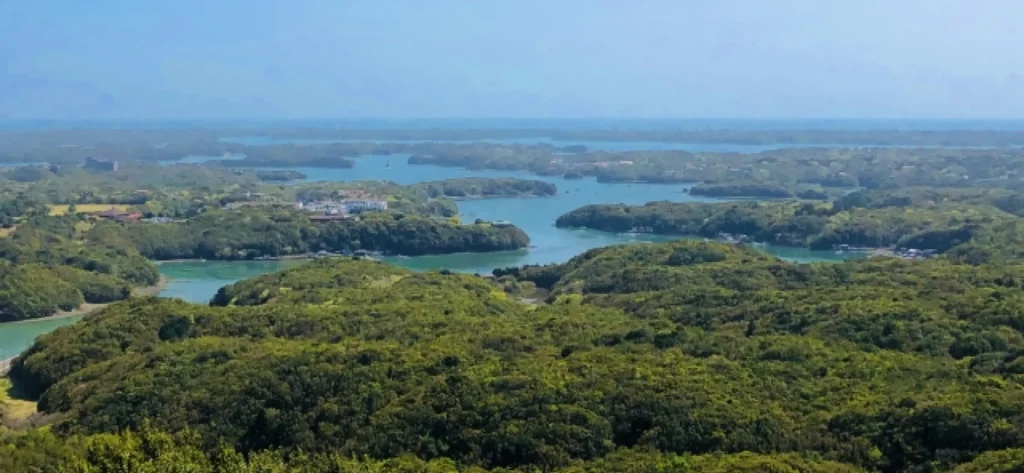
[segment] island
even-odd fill
[[[910,256],[927,256],[950,252],[976,263],[998,257],[1017,257],[1020,238],[1015,232],[1024,227],[1024,219],[994,206],[950,202],[924,206],[889,205],[866,208],[850,205],[861,196],[853,196],[834,204],[817,204],[795,201],[770,202],[698,203],[653,202],[641,206],[615,205],[587,205],[558,217],[555,225],[566,228],[586,228],[614,232],[628,232],[701,237],[748,243],[766,243],[823,250],[884,249],[904,250]]]
[[[812,130],[665,129],[653,130],[629,129],[504,129],[488,128],[372,129],[350,128],[252,128],[242,129],[209,127],[188,129],[70,129],[0,130],[0,163],[66,163],[79,162],[88,157],[120,161],[168,161],[190,156],[220,156],[233,153],[249,154],[250,150],[290,141],[355,151],[355,155],[404,153],[419,143],[490,142],[502,145],[531,139],[553,151],[565,153],[582,153],[594,151],[593,147],[572,142],[623,142],[806,147],[842,146],[847,147],[959,148],[968,147],[1005,149],[1024,146],[1024,131],[1008,129],[1004,130]],[[283,144],[281,149],[295,145]]]
[[[699,184],[691,187],[687,190],[691,195],[713,197],[742,197],[771,199],[792,198],[798,198],[808,200],[826,200],[830,198],[830,194],[824,189],[819,186],[795,186],[791,189],[778,185],[750,183],[738,183],[734,184]]]
[[[482,222],[461,223],[457,218],[444,219],[391,212],[365,212],[356,216],[264,208],[241,208],[233,211],[212,211],[185,222],[156,223],[141,225],[124,225],[105,223],[104,227],[117,226],[118,236],[148,258],[155,260],[206,259],[225,260],[312,255],[320,253],[349,254],[361,251],[406,256],[463,252],[505,251],[526,248],[530,239],[521,229],[510,224]]]
[[[406,145],[414,155],[409,158],[409,164],[457,167],[482,170],[520,170],[546,176],[562,176],[569,179],[591,177],[600,182],[625,183],[694,184],[700,189],[707,189],[708,195],[755,197],[799,196],[803,198],[818,198],[824,194],[832,196],[860,188],[873,189],[896,189],[904,187],[990,187],[1017,188],[1024,177],[1024,151],[1015,147],[1005,150],[930,148],[806,148],[796,147],[749,153],[700,152],[640,150],[619,152],[591,151],[575,154],[560,153],[545,145],[447,144],[430,143],[418,145]]]
[[[1024,151],[1020,147],[1024,132],[991,130],[933,131],[911,130],[842,131],[838,130],[467,130],[356,130],[334,129],[249,130],[212,129],[206,130],[149,130],[145,131],[85,130],[4,131],[0,136],[0,163],[39,164],[3,172],[16,181],[36,180],[54,166],[61,168],[92,160],[91,173],[114,172],[140,163],[171,162],[203,157],[205,167],[234,169],[306,167],[353,168],[355,157],[407,159],[410,164],[458,167],[479,170],[515,170],[574,179],[591,177],[603,182],[630,183],[697,184],[696,189],[704,195],[755,197],[790,195],[805,199],[823,199],[856,189],[895,189],[912,186],[1018,188],[1024,175]],[[559,145],[558,140],[593,140],[671,143],[729,143],[756,146],[750,153],[642,149],[607,151],[583,145]],[[539,137],[535,144],[501,142],[510,138]],[[305,144],[283,143],[274,140],[294,140]],[[766,144],[779,145],[779,149],[764,149]]]
[[[275,168],[298,167],[327,168],[351,168],[355,166],[355,162],[346,158],[358,155],[355,151],[345,145],[335,144],[314,144],[308,145],[280,144],[279,145],[255,146],[236,148],[235,152],[244,156],[237,159],[227,159],[206,161],[206,165],[235,168],[258,167]]]
[[[505,197],[548,197],[556,195],[558,191],[556,185],[545,181],[510,178],[458,178],[438,181],[430,181],[412,186],[422,190],[428,197],[433,198],[445,197],[457,199]]]

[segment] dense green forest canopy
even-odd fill
[[[229,167],[287,167],[298,166],[322,168],[351,168],[355,166],[355,162],[345,157],[360,156],[358,148],[341,144],[307,145],[279,144],[264,146],[251,146],[240,148],[240,152],[245,154],[235,159],[213,160],[207,162],[211,165]]]
[[[283,203],[338,199],[345,199],[348,191],[359,190],[369,195],[388,200],[389,209],[408,214],[449,217],[458,215],[457,199],[496,197],[543,197],[555,195],[558,189],[555,185],[543,181],[512,178],[455,178],[405,185],[384,181],[306,182],[287,186],[265,185],[257,189],[262,201]],[[223,203],[252,200],[251,192],[245,193],[236,192],[221,199]]]
[[[431,181],[413,185],[412,187],[423,192],[430,198],[448,197],[453,198],[493,197],[526,196],[552,196],[557,194],[557,188],[555,184],[537,180],[529,180],[513,178],[458,178],[436,181]]]
[[[0,201],[0,227],[5,228],[10,228],[21,219],[47,215],[51,212],[48,203],[44,200],[36,196],[29,195],[22,193],[17,193],[13,197]]]
[[[450,199],[497,197],[545,197],[557,194],[557,186],[544,181],[513,178],[454,178],[404,185],[379,181],[321,182],[304,183],[286,187],[266,188],[264,193],[285,200],[296,200],[303,201],[338,198],[343,198],[344,191],[361,190],[370,195],[389,196],[389,207],[398,204],[420,205],[433,202],[446,202]]]
[[[123,462],[153,466],[184,460],[203,473],[231,463],[240,472],[256,463],[275,467],[258,471],[347,471],[375,467],[390,471],[451,471],[471,468],[556,471],[839,472],[1008,471],[1021,460],[1024,401],[1020,396],[1024,266],[965,266],[941,260],[918,262],[884,259],[800,266],[728,244],[680,241],[594,249],[564,264],[498,271],[498,280],[448,273],[417,273],[364,260],[328,259],[238,283],[221,291],[209,307],[159,299],[123,301],[42,338],[13,365],[12,377],[20,389],[40,396],[40,409],[57,417],[50,431],[8,435],[11,471],[18,472],[65,457],[83,465]],[[548,304],[521,304],[501,288],[520,281],[551,291]]]
[[[12,422],[0,402],[0,471],[18,473],[403,471],[588,472],[1019,472],[1024,464],[1024,206],[1021,149],[934,149],[930,145],[1003,146],[1022,143],[1021,132],[660,131],[600,130],[125,130],[0,132],[0,162],[42,163],[0,171],[0,322],[45,316],[89,302],[113,304],[40,338],[11,365],[12,391],[38,401],[39,414]],[[245,167],[350,167],[370,155],[422,164],[528,171],[538,174],[621,182],[692,183],[691,195],[770,197],[768,203],[591,205],[561,216],[558,226],[713,237],[728,234],[777,244],[823,248],[841,245],[935,249],[943,255],[920,262],[882,257],[834,264],[791,264],[745,246],[693,240],[597,248],[560,264],[496,269],[493,278],[443,272],[419,273],[367,260],[331,257],[223,287],[206,306],[166,299],[129,297],[133,288],[158,281],[153,259],[240,259],[361,250],[410,255],[526,248],[530,239],[516,226],[458,220],[455,198],[556,195],[551,183],[516,179],[455,179],[404,186],[389,182],[293,183],[301,174]],[[642,140],[667,142],[909,145],[921,148],[795,148],[751,154],[668,151],[602,152],[557,140]],[[388,201],[389,210],[325,223],[291,208],[295,201],[345,198],[354,189]],[[173,216],[174,221],[125,224],[59,214],[50,204],[124,204],[148,216]],[[551,136],[554,144],[382,142],[372,140],[463,140]],[[221,139],[247,136],[357,142],[251,146]],[[118,171],[86,170],[77,164],[87,157],[121,161]],[[207,164],[156,165],[188,156],[223,158]]]
[[[510,225],[492,225],[486,222],[465,224],[423,216],[390,212],[364,213],[356,217],[326,222],[310,221],[310,214],[287,209],[253,208],[230,211],[211,211],[184,222],[126,225],[105,223],[96,227],[116,226],[118,237],[149,258],[158,260],[199,258],[228,260],[295,255],[325,251],[334,253],[362,250],[392,254],[411,255],[512,250],[524,248],[529,244],[529,238],[520,228]]]
[[[851,341],[868,350],[882,349],[962,358],[996,352],[1016,353],[1021,339],[1024,294],[1021,290],[1024,265],[965,265],[939,258],[923,261],[909,261],[893,258],[875,258],[849,261],[840,264],[820,263],[801,265],[784,262],[753,249],[710,242],[678,241],[669,243],[623,245],[591,250],[565,263],[494,270],[499,279],[530,282],[549,292],[549,303],[576,301],[599,306],[620,308],[644,320],[667,318],[683,327],[698,327],[705,330],[736,329],[748,334],[766,333],[799,335],[831,342]],[[1013,360],[991,355],[989,369]]]
[[[5,270],[0,295],[0,321],[42,317],[79,306],[82,302],[101,303],[127,298],[133,286],[155,285],[159,273],[148,259],[243,259],[364,250],[407,255],[520,249],[528,246],[529,238],[515,226],[478,223],[463,226],[457,218],[442,221],[459,214],[453,198],[544,196],[556,194],[556,186],[540,181],[513,179],[452,179],[404,186],[388,182],[347,182],[271,185],[262,181],[295,178],[288,172],[222,170],[193,165],[160,166],[131,164],[112,172],[92,172],[76,166],[41,168],[38,180],[5,185],[0,203],[0,258],[20,265]],[[367,215],[339,222],[312,222],[309,214],[293,210],[295,201],[342,199],[353,189],[388,201],[389,211],[383,215]],[[121,223],[93,220],[75,212],[107,210],[108,204],[138,212],[145,217],[171,217],[174,221]]]
[[[885,190],[861,190],[847,194],[835,201],[834,206],[839,209],[865,208],[874,209],[893,207],[928,207],[946,203],[955,203],[993,206],[1003,211],[1019,216],[1024,216],[1024,192],[997,187],[987,188],[944,188],[911,187]]]
[[[422,153],[409,158],[409,163],[462,167],[474,169],[524,170],[544,175],[563,175],[567,177],[593,176],[600,182],[702,183],[710,185],[760,185],[782,187],[795,194],[806,190],[863,188],[887,189],[911,186],[958,187],[994,187],[1021,188],[1024,172],[1024,151],[1016,149],[874,148],[790,148],[749,154],[735,153],[693,153],[682,151],[647,151],[562,153],[554,154],[540,147],[476,144],[421,144]],[[748,196],[761,196],[757,191]]]
[[[293,179],[301,176],[288,174],[221,169],[195,165],[160,166],[153,164],[127,164],[112,172],[94,172],[75,166],[37,167],[41,174],[28,181],[13,181],[10,171],[0,173],[0,196],[8,201],[20,198],[50,204],[124,204],[136,206],[145,214],[175,217],[186,217],[199,212],[205,207],[220,205],[222,199],[232,195],[259,192],[265,182],[278,182],[282,179]],[[21,171],[29,168],[14,168]]]
[[[736,183],[732,184],[698,184],[690,187],[688,192],[692,195],[714,197],[748,197],[772,199],[787,198],[797,198],[811,200],[822,200],[827,199],[831,196],[827,190],[819,186],[798,185],[791,188],[775,184],[743,183]]]
[[[125,243],[120,236],[120,230],[123,226],[105,222],[94,225],[80,217],[71,215],[55,217],[36,217],[19,225],[13,232],[0,240],[0,258],[18,264],[37,263],[53,266],[69,266],[112,276],[143,285],[155,283],[159,279],[154,265],[144,258],[134,246]]]
[[[0,240],[0,322],[29,319],[48,316],[60,311],[72,310],[84,302],[93,303],[105,303],[124,299],[131,295],[132,287],[155,285],[159,278],[157,268],[134,247],[120,240],[116,230],[108,228],[92,228],[78,217],[35,217],[21,224],[12,232]]]
[[[22,222],[0,241],[0,262],[13,262],[0,273],[0,321],[33,318],[51,315],[57,311],[73,309],[83,302],[102,303],[127,298],[133,286],[149,286],[157,283],[160,275],[151,260],[186,259],[208,259],[229,260],[302,255],[321,252],[340,253],[366,251],[408,255],[514,250],[526,248],[530,238],[518,227],[478,222],[463,224],[454,219],[441,219],[420,215],[394,212],[368,213],[345,220],[322,222],[311,221],[310,214],[287,208],[259,207],[234,210],[210,210],[185,221],[160,223],[122,223],[92,220],[78,215],[32,217]]]
[[[842,245],[876,248],[898,247],[943,252],[955,249],[961,254],[967,247],[956,249],[967,242],[975,245],[983,241],[988,249],[1005,256],[1019,239],[1015,233],[1024,223],[1021,218],[992,206],[944,202],[918,206],[906,205],[851,206],[856,198],[848,198],[833,206],[794,201],[765,202],[699,203],[652,202],[642,206],[614,205],[588,205],[560,216],[555,224],[561,227],[578,227],[617,232],[636,232],[716,238],[725,234],[744,237],[752,241],[817,249],[830,249]]]
[[[123,204],[133,206],[146,216],[185,218],[235,202],[258,201],[262,203],[290,204],[298,200],[314,200],[330,198],[343,198],[342,191],[360,189],[380,198],[388,198],[390,207],[403,212],[450,217],[459,213],[451,198],[547,196],[557,194],[557,188],[552,184],[541,181],[507,178],[469,178],[432,181],[409,185],[374,181],[330,182],[287,182],[305,178],[302,174],[290,171],[224,169],[193,164],[162,166],[151,164],[127,164],[112,172],[93,172],[77,166],[22,167],[0,173],[0,225],[11,225],[21,216],[46,215],[45,204]],[[19,181],[11,180],[12,172],[36,171],[30,180]]]

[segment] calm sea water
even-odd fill
[[[79,320],[83,316],[74,316],[65,318],[0,324],[0,360],[16,355],[29,347],[37,336],[50,332],[60,327],[69,325]]]
[[[691,196],[679,185],[627,184],[598,183],[593,179],[571,181],[553,177],[541,177],[523,172],[477,171],[454,168],[408,165],[406,156],[356,158],[356,167],[350,169],[278,168],[302,172],[315,181],[385,180],[403,184],[462,177],[512,177],[542,180],[556,184],[560,192],[555,197],[482,199],[458,202],[462,219],[507,220],[524,229],[531,238],[531,247],[526,250],[480,254],[463,254],[411,257],[388,257],[386,261],[418,271],[440,269],[487,274],[494,268],[564,261],[590,248],[637,241],[664,241],[672,238],[663,236],[618,234],[594,231],[555,228],[554,221],[559,215],[586,204],[609,203],[641,204],[658,200],[715,202],[719,200]],[[199,303],[207,303],[220,287],[235,281],[299,264],[295,261],[259,262],[197,262],[160,264],[160,271],[172,280],[161,296],[180,298]],[[0,325],[0,358],[12,356],[26,349],[37,336],[74,322],[77,318]],[[766,247],[767,252],[794,261],[833,261],[852,256],[793,248]],[[210,158],[192,157],[189,162],[201,162]]]
[[[355,157],[356,167],[346,169],[328,169],[297,167],[281,168],[266,168],[300,171],[314,181],[339,181],[382,180],[406,184],[451,178],[472,177],[509,177],[541,180],[555,184],[559,190],[555,197],[477,199],[458,202],[462,220],[507,220],[524,229],[531,238],[531,248],[505,252],[384,258],[388,262],[418,271],[444,269],[455,271],[488,274],[493,268],[565,261],[590,248],[640,241],[667,241],[673,237],[649,235],[618,234],[588,230],[558,228],[553,225],[559,215],[588,204],[609,203],[641,204],[659,200],[678,201],[717,202],[722,200],[690,196],[683,185],[625,184],[599,183],[593,179],[571,181],[555,177],[544,177],[516,171],[482,171],[407,164],[407,156]],[[219,287],[239,279],[274,270],[295,262],[190,262],[161,264],[161,271],[172,279],[172,283],[162,295],[206,303]],[[833,253],[795,248],[766,247],[766,251],[780,257],[799,262],[840,260],[844,257]]]
[[[622,203],[639,204],[654,200],[691,201],[696,199],[682,192],[683,186],[623,184],[599,184],[592,180],[568,181],[512,172],[486,172],[424,166],[407,166],[404,156],[389,158],[359,158],[356,169],[338,170],[296,168],[316,180],[349,180],[382,179],[404,184],[455,177],[517,177],[548,180],[557,184],[561,193],[553,198],[480,200],[461,202],[460,209],[465,219],[509,220],[529,232],[533,246],[527,250],[485,254],[463,254],[409,258],[387,258],[391,262],[416,270],[446,269],[485,273],[496,267],[563,261],[589,248],[633,241],[658,241],[668,237],[620,235],[592,231],[557,229],[552,224],[559,214],[589,203]],[[371,129],[426,128],[471,129],[673,129],[804,130],[1024,130],[1024,120],[741,120],[715,119],[429,119],[423,120],[351,119],[347,120],[155,121],[0,121],[0,129],[31,130],[54,128],[245,128],[345,127]],[[284,268],[299,263],[288,262],[233,262],[169,263],[161,265],[161,272],[171,278],[171,283],[162,295],[203,303],[209,300],[219,287],[241,279]],[[75,322],[80,316],[62,319],[0,325],[0,359],[12,356],[26,349],[38,335]],[[556,143],[560,145],[582,144],[595,149],[622,151],[635,149],[756,152],[776,148],[771,146],[717,145],[666,143],[585,141]],[[765,250],[780,257],[796,261],[838,260],[843,257],[827,252],[815,252],[803,249],[769,247]],[[268,144],[279,141],[252,137],[239,140],[253,144]],[[550,142],[544,138],[506,140],[510,143]],[[209,157],[189,157],[187,162],[198,163]]]
[[[221,287],[239,280],[292,267],[303,262],[296,260],[283,260],[281,261],[237,261],[177,262],[160,263],[159,267],[161,274],[171,279],[168,285],[160,294],[161,296],[179,298],[195,302],[204,303],[208,302]]]
[[[197,303],[207,303],[220,287],[250,277],[291,267],[303,263],[296,260],[279,261],[201,262],[159,263],[160,272],[171,280],[166,289],[161,292],[160,296],[180,298]],[[26,350],[38,336],[80,320],[84,316],[80,316],[5,324],[0,324],[0,359],[5,359]]]

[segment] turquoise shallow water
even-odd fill
[[[524,229],[531,238],[531,247],[524,250],[490,253],[440,255],[411,257],[386,257],[385,261],[419,271],[441,269],[488,274],[493,268],[564,261],[590,248],[639,241],[664,241],[674,238],[664,236],[620,234],[578,229],[558,229],[553,224],[559,215],[586,204],[609,203],[641,204],[657,200],[715,202],[720,200],[689,196],[682,185],[628,184],[599,183],[594,179],[572,181],[554,177],[541,177],[522,172],[482,171],[407,164],[407,156],[356,157],[356,167],[347,169],[277,168],[304,172],[311,180],[324,181],[385,180],[404,184],[459,177],[512,177],[542,180],[556,184],[560,192],[555,197],[480,199],[458,202],[462,219],[507,220]],[[200,302],[207,302],[219,287],[242,278],[277,269],[295,262],[191,262],[161,265],[161,270],[173,280],[162,295]],[[796,248],[766,247],[765,250],[780,257],[801,262],[829,260],[833,261],[852,256]]]
[[[541,198],[504,198],[460,201],[459,206],[462,219],[507,220],[524,229],[531,238],[531,247],[525,250],[480,254],[460,254],[411,257],[387,257],[386,261],[418,271],[441,269],[488,274],[493,268],[564,261],[590,248],[639,241],[665,241],[673,238],[664,236],[617,234],[588,230],[555,228],[554,222],[559,215],[586,204],[609,203],[641,204],[657,200],[714,202],[719,200],[690,196],[682,185],[620,184],[597,183],[594,179],[571,181],[553,177],[539,177],[523,172],[478,171],[430,166],[408,165],[406,156],[356,157],[356,167],[349,169],[283,168],[301,172],[318,181],[387,180],[402,184],[461,177],[513,177],[542,180],[554,183],[559,189],[558,196]],[[206,304],[220,287],[242,279],[296,265],[299,261],[263,261],[229,262],[199,262],[162,263],[159,270],[172,280],[161,295]],[[79,318],[63,319],[0,325],[0,358],[11,356],[25,350],[38,335],[72,323]],[[794,248],[765,247],[766,252],[794,261],[833,261],[852,256]],[[189,162],[200,162],[210,158],[193,156]]]
[[[16,355],[28,348],[38,335],[50,332],[60,327],[72,324],[81,318],[80,316],[66,318],[24,322],[0,324],[0,360]]]
[[[173,262],[160,263],[159,267],[162,274],[170,279],[168,286],[160,293],[161,296],[179,298],[198,303],[207,303],[220,288],[239,280],[295,266],[303,262],[298,260],[284,260],[280,261],[235,261]]]

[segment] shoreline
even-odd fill
[[[867,254],[871,256],[885,256],[898,257],[893,247],[855,247],[844,250],[830,249],[815,249],[808,246],[795,246],[776,243],[749,241],[731,241],[726,239],[690,234],[668,233],[608,230],[586,226],[560,226],[556,224],[556,228],[568,230],[586,230],[612,234],[634,236],[647,236],[702,240],[726,244],[739,245],[746,245],[756,247],[764,247],[768,246],[777,248],[798,249],[821,252],[832,252],[840,255],[845,252]]]
[[[193,258],[179,259],[157,260],[149,260],[158,266],[165,263],[198,263],[221,262],[273,262],[287,260],[313,260],[317,258],[302,255],[288,255],[271,258],[257,259],[203,259]]]
[[[114,302],[108,303],[84,303],[74,310],[68,311],[60,311],[49,316],[8,322],[0,322],[0,326],[31,323],[44,321],[57,320],[86,315],[104,308]],[[156,296],[166,288],[171,280],[162,274],[156,285],[133,288],[130,298]]]
[[[165,263],[177,264],[182,263],[235,263],[240,262],[251,263],[290,261],[314,261],[325,258],[350,258],[354,257],[378,260],[382,258],[409,258],[431,256],[444,256],[464,254],[488,254],[527,250],[537,248],[535,245],[528,245],[524,247],[503,250],[481,251],[461,251],[445,253],[430,253],[410,255],[374,252],[361,256],[332,253],[325,255],[315,255],[311,256],[306,254],[280,256],[271,258],[255,259],[184,259],[150,260],[158,266]]]
[[[434,199],[446,198],[456,202],[482,200],[507,199],[511,199],[546,198],[556,197],[559,195],[557,191],[555,194],[526,194],[504,195],[481,195],[461,196],[457,197],[451,196],[445,196]]]

